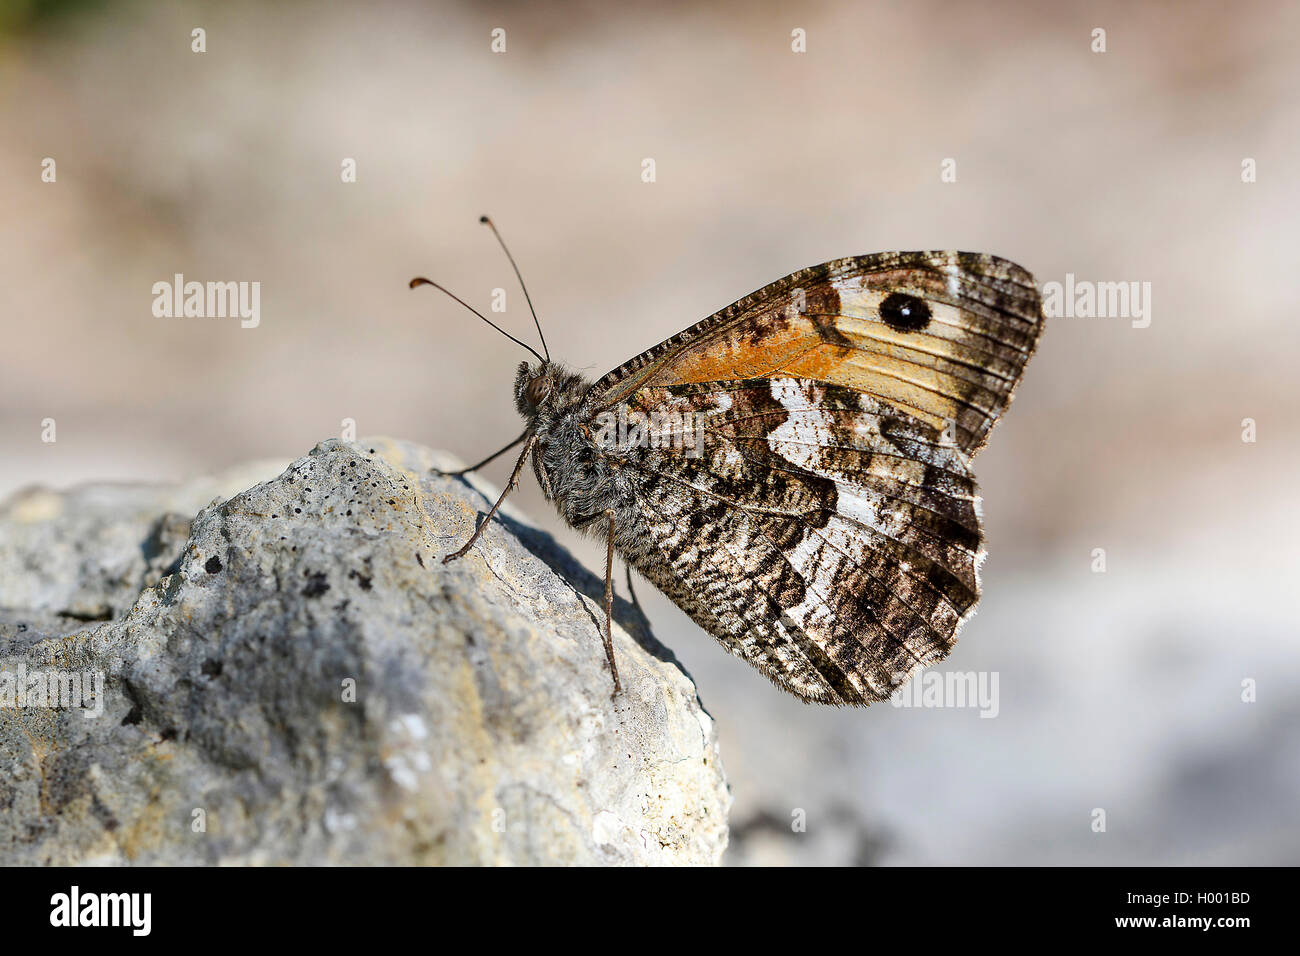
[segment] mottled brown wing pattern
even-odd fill
[[[736,654],[800,697],[826,703],[864,704],[884,698],[919,667],[946,656],[960,624],[978,599],[979,529],[978,497],[963,454],[937,442],[937,432],[867,395],[806,380],[776,379],[645,390],[636,396],[637,408],[689,406],[709,411],[703,456],[683,445],[653,450],[643,458],[634,483],[642,516],[658,546],[660,560],[646,563],[652,580]]]
[[[825,703],[864,704],[885,698],[917,669],[945,657],[979,597],[978,568],[983,555],[979,500],[969,462],[1008,403],[1042,329],[1038,297],[1029,273],[1001,259],[962,253],[893,253],[829,263],[798,272],[747,297],[610,373],[592,389],[604,408],[623,401],[641,412],[690,411],[707,422],[702,456],[688,441],[654,449],[641,457],[630,480],[655,553],[637,567],[726,647],[801,698]]]

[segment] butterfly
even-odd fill
[[[965,252],[891,252],[827,261],[775,281],[629,360],[594,382],[551,360],[534,310],[542,354],[510,335],[454,295],[456,300],[536,356],[518,367],[513,397],[526,429],[514,443],[458,475],[474,470],[519,444],[524,446],[502,495],[465,545],[443,562],[466,555],[530,462],[545,495],[568,525],[582,532],[602,534],[607,542],[604,647],[617,695],[620,686],[611,637],[613,559],[616,552],[731,652],[807,703],[862,706],[888,698],[919,669],[946,658],[979,598],[983,542],[981,505],[970,463],[1009,404],[1044,328],[1040,294],[1030,272],[1002,258]],[[516,272],[520,273],[494,224],[485,217]]]

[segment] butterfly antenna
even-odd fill
[[[507,257],[515,273],[523,291],[531,312],[546,356],[546,360],[549,361],[549,353],[540,324],[538,317],[519,269],[509,250],[492,220],[486,215],[480,216],[480,222],[488,225],[496,237]]]
[[[545,359],[532,348],[498,326],[485,316],[441,285],[429,279],[422,277],[417,277],[410,280],[409,287],[413,289],[421,285],[429,285],[444,293],[477,316],[490,326],[517,344],[523,347],[536,357],[540,361],[549,361],[549,358]]]

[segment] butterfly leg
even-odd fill
[[[536,455],[535,460],[543,489],[545,495],[548,500],[554,500],[555,496],[542,455]]]
[[[444,557],[441,562],[445,564],[462,556],[467,553],[495,515],[509,493],[518,487],[518,479],[524,464],[537,442],[536,436],[530,436],[527,441],[524,449],[514,468],[510,478],[500,496],[485,518],[479,525],[465,544],[455,552]]]
[[[488,464],[507,451],[513,448],[529,436],[526,431],[509,444],[476,464],[465,468],[451,471],[446,471],[436,468],[431,469],[432,474],[445,477],[459,477],[477,470]]]
[[[614,655],[612,639],[612,617],[613,595],[612,573],[614,554],[615,514],[613,510],[606,510],[604,513],[608,520],[608,535],[605,583],[605,620],[604,643],[613,678],[613,696],[617,696],[620,689],[620,683]]]

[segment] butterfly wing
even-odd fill
[[[949,427],[958,447],[972,455],[980,449],[994,423],[1008,405],[1042,329],[1040,296],[1030,274],[1015,264],[991,255],[955,252],[904,252],[843,259],[804,269],[759,290],[617,368],[596,383],[593,393],[604,406],[615,405],[642,387],[766,378],[780,375],[839,385],[874,396],[937,428]]]
[[[725,646],[786,689],[810,701],[858,705],[885,698],[919,668],[945,657],[979,597],[978,566],[983,557],[978,497],[969,461],[1006,405],[1042,330],[1038,294],[1027,272],[1001,259],[957,253],[895,253],[826,263],[781,279],[629,362],[597,383],[592,394],[603,408],[620,403],[659,421],[703,423],[695,441],[652,432],[652,446],[628,476],[649,540],[638,568]]]

